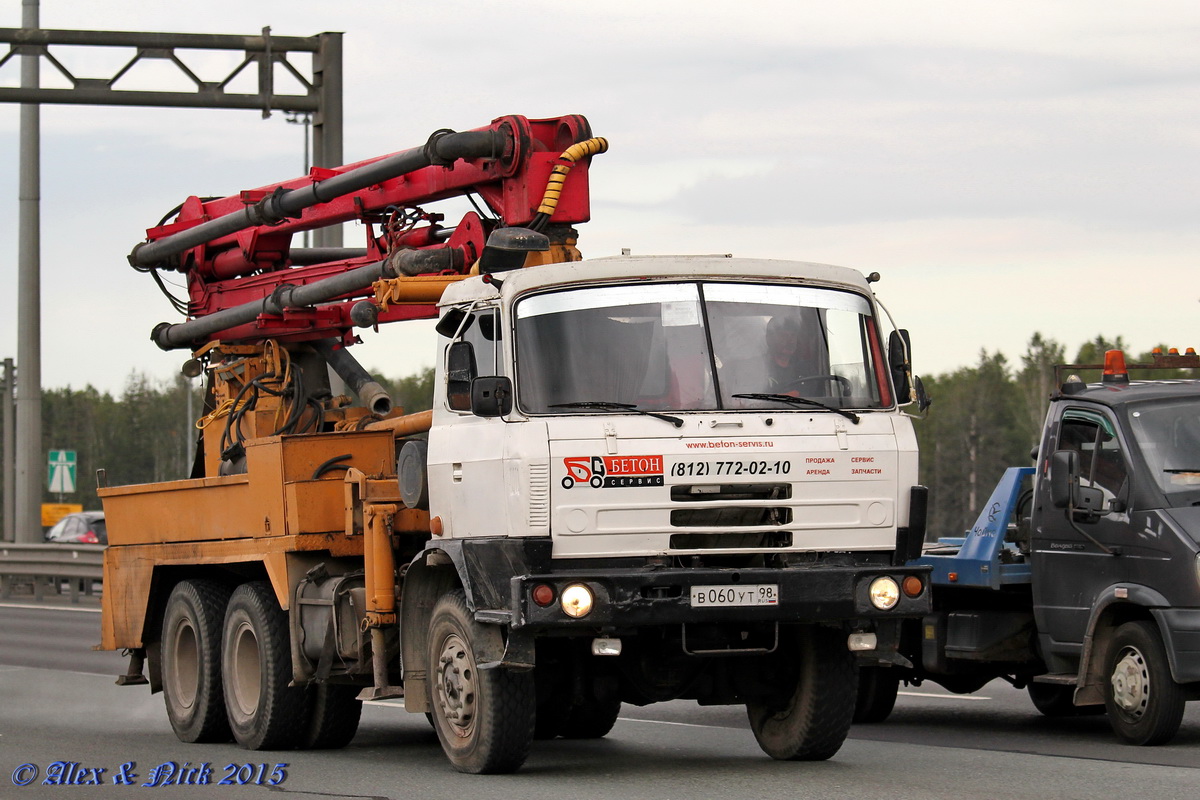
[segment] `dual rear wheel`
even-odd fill
[[[184,742],[216,742],[234,739],[247,750],[344,747],[355,735],[362,707],[355,686],[321,683],[304,687],[290,686],[292,670],[286,613],[279,606],[270,585],[264,582],[244,583],[233,590],[210,580],[196,579],[179,582],[167,602],[161,642],[163,686],[168,717],[177,736]]]

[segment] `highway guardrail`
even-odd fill
[[[32,543],[0,543],[0,598],[10,597],[16,584],[32,582],[35,600],[41,600],[46,589],[60,593],[63,580],[68,584],[72,603],[78,603],[80,593],[91,595],[96,584],[102,581],[104,545],[94,544]]]

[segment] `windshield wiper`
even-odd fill
[[[1163,472],[1171,474],[1185,474],[1200,473],[1200,468],[1185,469],[1175,468],[1164,468]]]
[[[603,401],[580,401],[567,403],[552,404],[548,408],[561,408],[607,410],[632,411],[639,414],[664,420],[670,422],[676,427],[682,427],[684,423],[683,419],[669,415],[640,409],[634,404]]]
[[[758,400],[783,402],[798,407],[814,407],[839,414],[849,419],[855,424],[859,423],[859,416],[851,411],[831,406],[811,399],[783,394],[767,393],[740,393],[731,395],[732,397]]]

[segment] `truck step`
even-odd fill
[[[1040,683],[1064,685],[1074,685],[1077,681],[1078,676],[1074,673],[1051,673],[1037,676],[1033,678],[1033,683]]]

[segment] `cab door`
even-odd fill
[[[1042,651],[1052,672],[1075,672],[1093,606],[1100,591],[1123,579],[1124,562],[1104,549],[1123,548],[1130,543],[1129,505],[1130,489],[1127,449],[1123,446],[1115,420],[1105,411],[1088,408],[1067,408],[1049,434],[1042,450],[1041,476],[1037,483],[1036,522],[1032,535],[1032,557],[1034,610]],[[1104,497],[1099,518],[1093,521],[1071,520],[1068,510],[1054,507],[1050,494],[1051,452],[1069,450],[1077,453],[1080,485],[1099,489]]]
[[[500,356],[500,317],[495,309],[476,306],[462,308],[465,318],[456,334],[441,339],[443,365],[439,372],[447,383],[443,407],[437,410],[436,436],[430,436],[429,461],[431,510],[443,519],[448,535],[453,537],[509,535],[505,512],[506,489],[504,472],[507,426],[501,419],[480,417],[471,412],[470,385],[473,378],[500,374],[503,360]],[[467,359],[460,345],[456,358],[460,363],[450,363],[452,346],[468,343]]]

